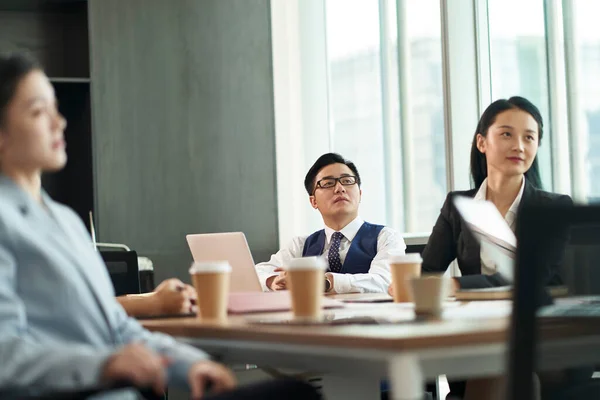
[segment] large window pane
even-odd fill
[[[408,1],[400,2],[406,25],[401,25],[400,66],[398,71],[398,30],[396,24],[396,0],[388,0],[387,15],[382,15],[391,26],[383,36],[384,43],[380,40],[380,12],[377,0],[326,0],[327,49],[329,69],[330,123],[332,148],[355,161],[363,176],[363,200],[361,212],[365,219],[390,225],[400,230],[413,232],[430,231],[446,194],[446,168],[444,139],[441,40],[439,0]],[[386,175],[390,168],[400,168],[404,171],[396,176],[410,177],[397,184],[406,190],[393,191],[386,183]],[[385,149],[386,135],[398,137],[403,134],[406,148]],[[384,132],[383,108],[391,110],[391,122]],[[401,221],[394,221],[389,213],[390,207],[396,207],[402,216]],[[389,94],[389,106],[382,103],[382,82]],[[392,60],[382,70],[382,51]],[[386,160],[386,155],[391,153],[396,160]],[[404,88],[404,93],[397,92],[399,87]],[[410,156],[402,158],[403,153]]]
[[[575,96],[580,109],[575,111],[580,115],[581,122],[579,134],[584,143],[582,147],[585,152],[585,191],[590,201],[600,201],[600,31],[597,17],[600,13],[600,3],[596,0],[578,0],[573,2],[575,20],[573,24],[575,41],[572,45],[576,46],[577,59],[575,61],[578,86],[575,92],[570,92]]]
[[[383,149],[380,48],[379,33],[379,15],[378,0],[326,0],[327,59],[329,68],[329,101],[331,140],[332,149],[355,162],[363,180],[363,195],[360,212],[365,219],[371,222],[385,224],[387,220],[386,212]]]
[[[413,210],[405,210],[415,216],[406,230],[413,232],[429,232],[434,224],[447,193],[446,176],[446,160],[444,122],[440,4],[438,0],[405,0],[397,4],[405,7],[405,29],[398,30],[405,38],[409,51],[405,60],[398,66],[411,74],[404,77],[406,83],[401,86],[407,89],[407,96],[399,96],[404,101],[402,117],[405,121],[403,135],[409,135],[411,145],[412,165],[402,164],[412,172],[414,184]]]
[[[543,183],[545,190],[552,190],[551,149],[550,142],[552,131],[549,125],[549,103],[545,24],[544,19],[544,0],[489,0],[488,3],[492,99],[507,98],[517,95],[525,97],[536,105],[541,111],[545,124],[544,136],[538,155]],[[473,129],[477,125],[474,120]]]

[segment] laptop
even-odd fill
[[[195,262],[220,261],[228,261],[232,268],[228,306],[229,313],[237,314],[255,312],[263,312],[286,311],[291,309],[291,299],[288,291],[263,292],[255,267],[252,255],[245,236],[243,232],[228,232],[224,233],[190,234],[186,237],[192,255]],[[323,308],[334,308],[343,307],[342,303],[333,299],[323,298]]]
[[[190,234],[186,236],[187,241],[192,255],[195,262],[222,261],[228,261],[232,268],[230,287],[230,292],[234,293],[241,292],[262,292],[262,288],[257,275],[254,262],[245,236],[243,232],[228,232],[226,233]]]

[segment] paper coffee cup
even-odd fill
[[[421,275],[421,269],[422,259],[420,253],[410,253],[406,254],[402,253],[394,253],[390,252],[388,259],[392,276],[392,281],[394,297],[394,302],[412,302],[413,300],[407,281],[412,278],[417,277]]]
[[[305,257],[293,259],[285,266],[287,273],[288,285],[290,292],[294,317],[298,318],[317,319],[321,317],[322,300],[324,289],[324,275],[327,265],[323,258],[319,257]]]
[[[440,275],[425,275],[421,277],[416,277],[409,280],[409,288],[415,303],[415,314],[438,317],[442,314],[444,302],[450,293],[451,285],[451,278]]]
[[[216,319],[225,319],[227,316],[227,310],[230,280],[231,267],[227,261],[215,261],[213,262],[196,262],[192,264],[189,271],[194,286],[197,293],[198,318],[215,320]]]

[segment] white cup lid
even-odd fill
[[[406,254],[390,252],[388,256],[388,259],[390,263],[422,263],[422,258],[420,254],[418,253],[408,253]]]
[[[323,270],[323,271],[327,269],[327,264],[322,257],[311,256],[313,257],[294,258],[284,266],[285,269],[290,270]]]
[[[231,272],[231,267],[228,261],[210,261],[208,262],[194,262],[191,266],[189,270],[189,274],[210,273]]]

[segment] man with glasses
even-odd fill
[[[332,293],[367,292],[386,292],[391,282],[391,275],[387,259],[389,250],[404,252],[406,247],[402,236],[393,229],[363,221],[357,214],[362,194],[360,176],[354,163],[335,153],[328,153],[321,156],[308,171],[304,183],[312,207],[321,213],[325,227],[307,237],[295,237],[289,245],[273,255],[268,262],[256,264],[257,271],[264,290],[287,290],[286,273],[283,269],[290,260],[297,257],[320,256],[326,257],[329,267],[324,277],[326,291]]]

